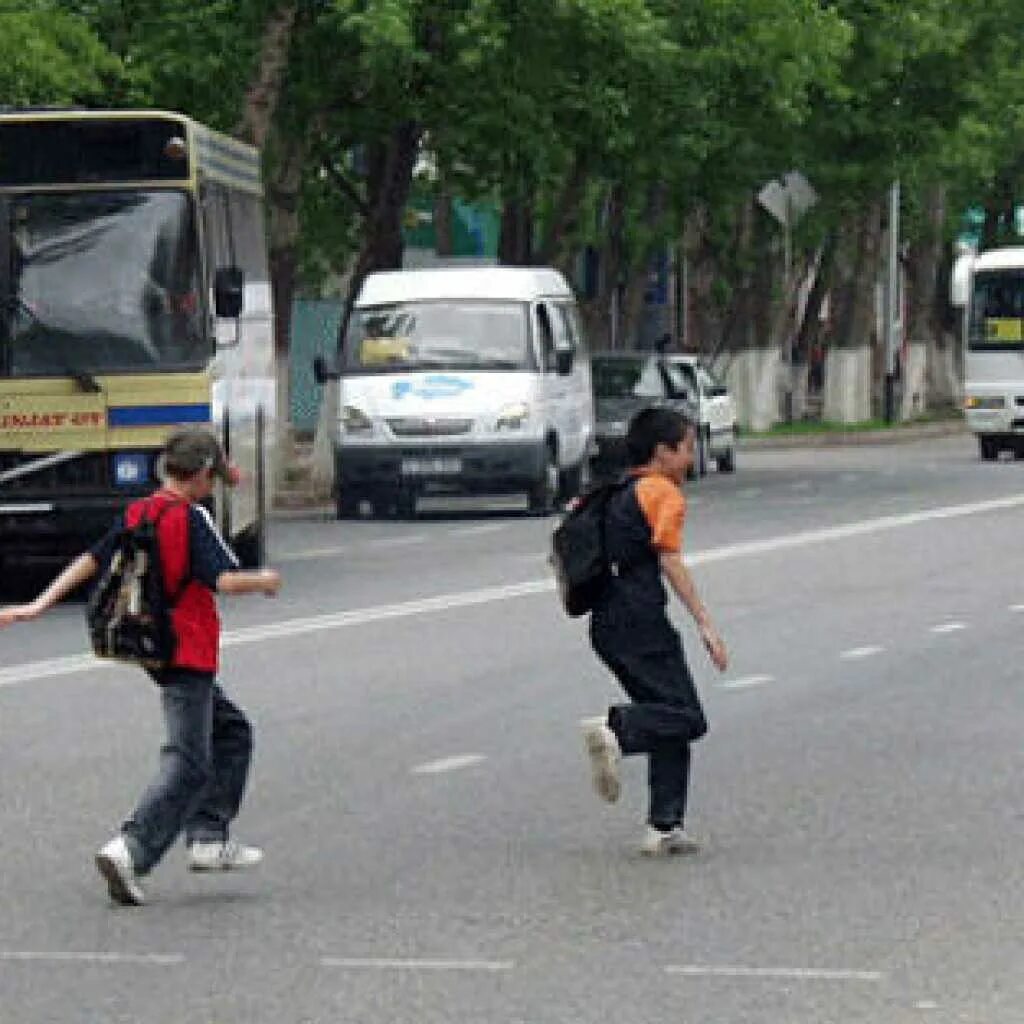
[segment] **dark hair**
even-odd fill
[[[172,434],[166,441],[162,458],[162,466],[164,473],[177,480],[188,480],[204,470],[209,469],[226,480],[228,475],[228,464],[221,446],[216,437],[206,430],[194,428],[185,428]]]
[[[658,444],[663,444],[674,450],[684,439],[688,431],[696,429],[694,423],[681,413],[673,409],[657,407],[648,407],[635,414],[629,424],[626,436],[626,445],[630,466],[643,466],[651,460]]]

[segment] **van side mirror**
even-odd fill
[[[572,371],[574,364],[574,360],[575,352],[570,348],[560,348],[555,351],[555,368],[557,373],[562,376],[569,375]]]
[[[244,302],[244,273],[239,267],[223,267],[216,271],[214,286],[215,310],[218,317],[226,319],[238,319],[242,313]]]

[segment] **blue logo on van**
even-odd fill
[[[400,381],[392,384],[392,395],[394,399],[400,399],[406,396],[411,396],[427,399],[433,399],[457,397],[474,387],[473,382],[464,378],[446,375],[429,375],[421,381]]]

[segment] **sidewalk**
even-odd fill
[[[834,430],[811,431],[789,434],[782,433],[772,436],[745,437],[741,434],[737,439],[738,450],[778,449],[908,443],[937,438],[969,436],[970,432],[961,417],[950,420],[917,424],[908,424],[879,429],[842,431]]]

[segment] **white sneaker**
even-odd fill
[[[119,835],[106,843],[96,854],[95,861],[98,870],[107,882],[111,899],[118,903],[128,906],[142,906],[145,902],[145,894],[137,880],[132,856],[123,836]]]
[[[581,724],[586,749],[591,761],[594,788],[600,797],[611,804],[618,800],[621,790],[619,775],[619,762],[621,758],[621,749],[615,734],[609,727],[605,717],[596,717],[583,720]]]
[[[703,844],[682,827],[677,827],[665,832],[649,825],[640,846],[641,853],[651,857],[679,854],[694,854],[700,852]]]
[[[194,842],[189,845],[188,855],[189,859],[189,869],[193,871],[222,871],[255,867],[263,860],[263,852],[260,848],[239,843],[233,840],[222,842],[218,841],[208,842]]]

